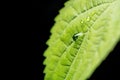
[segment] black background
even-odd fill
[[[34,29],[32,31],[32,35],[31,33],[32,39],[32,43],[31,41],[32,49],[32,67],[33,69],[32,74],[34,78],[33,80],[43,80],[44,77],[43,70],[45,66],[43,65],[43,61],[45,58],[44,59],[43,54],[45,50],[47,47],[46,42],[49,38],[50,34],[50,29],[54,23],[54,19],[57,14],[58,14],[58,10],[62,8],[64,3],[67,0],[43,0],[45,1],[39,0],[32,0],[32,11],[33,15],[32,13],[33,18],[32,23],[33,21],[33,25],[32,25]],[[100,65],[89,79],[90,80],[120,80],[119,73],[120,75],[120,49],[119,51],[120,47],[120,41],[116,46],[115,48],[110,54],[104,62]]]

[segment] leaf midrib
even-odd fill
[[[71,67],[74,62],[75,61],[79,51],[80,51],[80,48],[79,48],[77,53],[73,61],[70,66],[69,71],[68,71],[66,76],[65,79],[66,80],[66,79],[68,76],[69,72],[71,69]],[[101,15],[99,17],[103,16],[102,15],[106,9],[103,11],[103,13],[101,13]],[[90,27],[88,31],[85,33],[88,33],[90,29],[91,28],[93,27]],[[97,20],[96,20],[92,26],[96,23]],[[82,41],[83,42],[85,38],[85,35]],[[110,5],[106,8],[108,9],[110,6]],[[116,2],[114,1],[110,3]],[[81,42],[81,44],[80,47],[82,44]],[[104,4],[106,4],[105,2]],[[95,8],[94,6],[93,8]],[[99,19],[98,17],[97,19]],[[99,4],[99,6],[100,6],[100,5]],[[96,7],[97,7],[97,6],[96,5]]]

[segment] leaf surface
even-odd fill
[[[47,42],[48,46],[49,46],[47,50],[45,51],[44,55],[46,58],[44,62],[46,66],[44,71],[45,75],[45,76],[44,80],[85,80],[90,77],[90,76],[93,72],[107,56],[109,53],[114,47],[120,38],[120,0],[70,0],[65,3],[65,7],[63,8],[59,11],[59,15],[55,18],[55,23],[52,29],[51,30],[51,34],[50,38]]]

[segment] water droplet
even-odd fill
[[[86,17],[88,18],[85,20],[90,21],[90,17]]]
[[[75,42],[77,38],[84,35],[83,34],[82,32],[78,33],[77,33],[73,35],[73,39]]]

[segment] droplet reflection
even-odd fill
[[[76,41],[78,37],[83,36],[83,33],[81,32],[79,33],[77,33],[73,35],[73,40]]]

